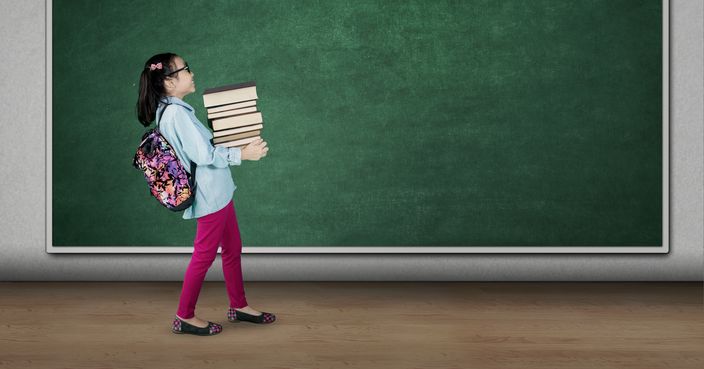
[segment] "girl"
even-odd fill
[[[192,257],[185,274],[177,312],[172,324],[172,332],[200,335],[213,335],[222,332],[222,325],[195,317],[195,306],[206,274],[215,258],[220,244],[223,271],[229,302],[227,317],[230,322],[247,321],[258,323],[273,323],[276,317],[270,313],[258,311],[248,306],[243,285],[241,266],[241,241],[232,196],[236,187],[231,176],[229,165],[240,165],[242,160],[258,160],[267,154],[266,142],[260,139],[242,148],[213,146],[209,140],[214,136],[195,116],[193,107],[182,100],[186,95],[195,92],[194,75],[187,63],[180,57],[172,53],[162,53],[148,59],[141,73],[137,106],[138,119],[146,128],[158,116],[160,132],[171,145],[180,161],[189,173],[191,160],[197,165],[196,176],[196,191],[193,203],[183,214],[184,219],[197,218],[197,226]]]

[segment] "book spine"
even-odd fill
[[[256,125],[245,126],[238,128],[224,130],[218,131],[214,131],[213,134],[214,137],[220,137],[238,133],[249,131],[251,131],[263,128],[263,124],[254,124]]]
[[[257,99],[253,99],[255,100],[250,100],[239,103],[230,104],[215,106],[207,109],[208,114],[216,113],[228,110],[232,110],[247,107],[256,106]]]
[[[249,125],[263,123],[263,118],[261,112],[256,112],[254,113],[249,113],[231,117],[209,120],[209,125],[213,131],[217,131]]]
[[[214,119],[227,117],[245,114],[248,113],[256,112],[258,111],[256,106],[250,106],[252,107],[248,107],[237,109],[228,110],[216,113],[208,114],[208,118],[210,119]]]
[[[257,99],[258,98],[255,87],[250,87],[240,90],[230,90],[203,95],[204,106],[208,108],[221,105],[236,103]]]
[[[238,134],[227,136],[214,138],[209,141],[214,144],[221,143],[230,141],[234,141],[240,139],[246,138],[259,135],[261,132],[261,130],[256,130],[254,131],[250,131]]]
[[[259,136],[253,136],[255,137],[251,137],[239,140],[221,143],[215,145],[215,146],[228,147],[240,147],[252,142],[261,137]]]

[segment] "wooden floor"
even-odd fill
[[[676,368],[704,368],[704,317],[702,283],[487,283],[449,282],[245,282],[248,301],[253,308],[277,314],[275,324],[229,323],[225,315],[228,302],[223,282],[205,282],[196,311],[198,316],[224,325],[223,333],[213,336],[176,335],[170,331],[181,288],[180,282],[109,283],[99,282],[0,282],[0,368],[232,368],[504,368],[592,368]]]

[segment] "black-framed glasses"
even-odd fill
[[[183,70],[185,70],[191,73],[190,68],[187,62],[184,62],[185,66],[181,68],[171,72],[167,74],[166,75],[166,76],[170,76],[179,72]]]

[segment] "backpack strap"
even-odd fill
[[[161,117],[165,111],[168,106],[171,105],[168,101],[159,101],[165,104],[165,107],[162,109],[161,114],[159,114],[157,113],[156,121],[157,131],[159,127],[159,122]]]
[[[162,110],[160,116],[158,113],[157,116],[156,122],[157,128],[156,126],[157,132],[159,129],[159,122],[161,117],[165,111],[168,106],[172,104],[167,101],[160,101],[166,105]],[[191,175],[193,184],[194,189],[195,187],[195,177],[197,166],[193,161],[191,161],[190,170]]]
[[[196,172],[197,166],[192,160],[191,163],[191,171],[193,184],[193,188],[194,192],[195,190],[196,184],[195,186]]]

